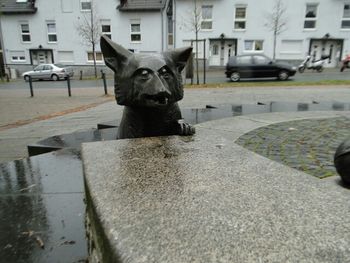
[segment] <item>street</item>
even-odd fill
[[[306,82],[328,80],[350,80],[350,70],[346,70],[342,73],[337,67],[332,69],[326,69],[320,73],[310,70],[303,73],[302,74],[297,72],[295,76],[291,77],[287,82]],[[223,68],[221,69],[211,69],[206,72],[206,83],[230,83],[229,79],[227,79],[224,73],[225,69]],[[100,87],[103,92],[103,83],[102,79],[92,80],[79,80],[76,77],[71,80],[71,89],[78,88]],[[67,89],[67,81],[33,81],[33,90],[51,87],[52,88],[62,88]],[[0,89],[29,89],[29,83],[21,79],[17,79],[9,82],[0,83]],[[243,79],[239,82],[246,83],[251,82],[254,87],[254,82],[260,82],[265,81],[274,82],[278,81],[275,79]],[[112,89],[114,80],[113,80],[112,76],[107,76],[107,85],[110,91]],[[202,70],[199,74],[199,84],[203,83],[203,73]],[[191,83],[191,79],[187,79],[183,82],[187,84]],[[196,73],[194,75],[193,83],[196,83]],[[280,82],[282,86],[284,82]]]

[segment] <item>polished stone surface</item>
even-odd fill
[[[184,121],[190,124],[196,124],[231,117],[264,113],[303,112],[324,111],[326,112],[337,111],[341,112],[350,110],[350,103],[346,103],[333,101],[322,101],[320,102],[314,101],[310,103],[300,102],[276,101],[267,101],[251,104],[239,104],[235,103],[229,104],[209,104],[204,108],[185,108],[181,110]],[[79,150],[81,143],[97,141],[115,140],[120,120],[119,120],[97,123],[97,129],[90,129],[83,131],[78,131],[71,133],[57,135],[43,139],[34,144],[29,144],[27,147],[29,156],[32,156],[53,151],[64,148],[74,148]]]
[[[39,141],[37,143],[28,145],[27,147],[29,156],[33,156],[53,151],[59,150],[65,148],[70,148],[75,149],[79,151],[82,143],[85,142],[89,142],[109,140],[116,140],[117,128],[106,128],[104,129],[91,129],[84,131],[74,132],[72,133],[53,136]]]
[[[236,143],[248,149],[261,155],[283,164],[320,178],[324,178],[337,175],[334,165],[333,159],[337,148],[342,141],[349,136],[350,124],[350,115],[349,118],[344,117],[320,119],[312,119],[296,120],[273,124],[256,129],[241,136]],[[346,146],[343,153],[349,152],[350,147],[346,150]]]
[[[84,220],[85,216],[84,193],[81,162],[79,153],[71,150],[66,150],[0,164],[0,262],[42,263],[53,262],[84,262],[87,257],[87,244],[85,236]]]
[[[84,171],[90,197],[112,250],[108,252],[123,262],[346,262],[350,260],[350,199],[349,190],[339,185],[339,178],[324,181],[255,154],[237,145],[234,141],[242,130],[267,125],[241,117],[197,125],[197,135],[189,137],[163,137],[90,143],[83,144]],[[240,132],[235,125],[241,120],[245,121]],[[219,123],[225,123],[224,127],[220,127]]]

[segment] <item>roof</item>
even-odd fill
[[[1,14],[31,14],[36,13],[37,9],[35,6],[35,0],[30,0],[23,2],[18,2],[15,0],[0,0],[0,10]]]
[[[117,8],[121,11],[158,11],[164,8],[166,4],[167,0],[122,0]]]

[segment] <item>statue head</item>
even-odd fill
[[[157,54],[144,54],[140,53],[136,54],[115,43],[106,36],[102,36],[100,43],[106,65],[115,72],[114,78],[115,82],[114,87],[116,100],[119,105],[147,107],[161,107],[166,106],[182,99],[183,97],[183,89],[181,73],[185,66],[187,61],[191,54],[193,48],[189,47],[176,49]]]

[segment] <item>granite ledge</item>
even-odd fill
[[[95,215],[111,250],[109,262],[260,262],[350,262],[350,198],[349,191],[332,182],[325,182],[257,155],[235,144],[230,136],[235,132],[214,130],[197,127],[197,134],[190,137],[170,136],[83,144],[82,148],[86,186]]]

